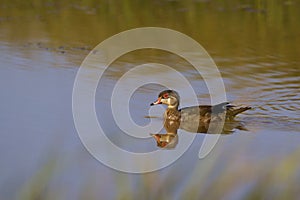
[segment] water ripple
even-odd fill
[[[283,61],[276,57],[269,57],[265,58],[261,57],[255,58],[247,58],[231,59],[221,59],[222,73],[227,85],[229,95],[228,96],[240,102],[244,102],[254,107],[251,113],[251,116],[255,116],[255,119],[251,118],[250,123],[260,124],[263,126],[271,126],[274,128],[290,129],[299,131],[300,117],[299,111],[300,103],[300,73],[297,67],[300,63],[294,62]]]

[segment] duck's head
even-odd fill
[[[158,99],[154,102],[149,105],[151,106],[159,104],[164,104],[168,105],[168,108],[175,108],[177,109],[179,105],[180,99],[179,95],[176,91],[172,90],[164,90],[158,95]]]

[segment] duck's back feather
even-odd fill
[[[243,107],[239,107],[232,105],[229,104],[229,102],[225,102],[213,106],[209,105],[205,105],[195,106],[183,108],[179,110],[181,112],[182,118],[184,114],[185,115],[198,115],[198,117],[200,113],[200,117],[210,117],[212,113],[214,114],[218,114],[223,113],[226,109],[226,117],[233,118],[238,114],[243,112],[249,109],[251,109],[251,107],[247,106]]]

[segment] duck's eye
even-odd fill
[[[164,99],[168,98],[168,94],[167,93],[163,95],[163,98],[166,98]]]

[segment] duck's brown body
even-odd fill
[[[231,105],[227,102],[224,103],[218,104],[213,106],[209,105],[204,105],[189,107],[180,109],[179,111],[182,118],[191,118],[192,116],[197,117],[203,122],[207,122],[214,117],[219,117],[224,114],[226,119],[233,119],[236,115],[249,109],[251,109],[252,108],[247,106],[245,107],[238,107]]]
[[[180,98],[177,92],[172,90],[165,90],[159,94],[157,101],[150,105],[163,104],[169,105],[164,114],[164,119],[170,121],[178,121],[180,124],[180,128],[193,132],[207,132],[210,123],[212,122],[216,123],[222,121],[222,119],[228,120],[232,120],[236,115],[252,108],[248,106],[244,107],[239,107],[231,105],[227,102],[226,102],[212,106],[210,105],[205,105],[195,106],[178,109],[180,100]]]

